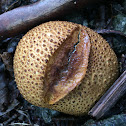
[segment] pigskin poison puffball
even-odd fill
[[[116,79],[118,75],[118,67],[117,58],[115,54],[108,44],[100,35],[96,33],[92,30],[84,26],[77,24],[69,22],[61,21],[52,21],[40,25],[36,27],[31,30],[25,35],[23,37],[18,44],[14,57],[14,70],[15,80],[20,91],[24,98],[32,104],[40,107],[44,107],[56,110],[65,113],[73,115],[83,115],[87,113],[95,103],[105,92],[112,84]]]

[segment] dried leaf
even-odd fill
[[[9,95],[10,93],[9,98],[10,103],[14,101],[14,99],[16,99],[17,98],[19,94],[19,90],[17,89],[16,82],[13,80],[9,82],[8,85]]]
[[[85,76],[88,64],[88,60],[90,49],[90,42],[88,34],[82,29],[78,30],[77,28],[69,38],[64,41],[65,44],[59,47],[60,48],[56,51],[54,56],[52,56],[52,57],[48,64],[49,64],[46,72],[47,73],[45,77],[45,84],[47,85],[45,91],[46,89],[45,98],[46,102],[50,104],[53,104],[58,101],[64,97],[76,87],[80,84],[81,81],[84,77]],[[79,39],[78,41],[78,35],[80,34]],[[71,44],[69,44],[70,42],[71,40]],[[53,60],[53,62],[50,61]],[[79,30],[79,34],[78,33]],[[62,60],[62,64],[61,62]]]
[[[0,74],[0,111],[3,111],[4,109],[3,103],[4,104],[8,103],[8,97],[7,99],[8,94],[7,81],[6,82],[5,74],[4,73]]]
[[[6,67],[6,68],[10,73],[11,76],[13,76],[13,64],[12,66],[13,62],[13,55],[12,54],[7,52],[3,52],[3,54],[0,54],[1,59],[2,57],[3,62]]]

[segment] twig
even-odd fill
[[[96,104],[89,112],[88,114],[97,119],[99,119],[105,115],[105,114],[117,101],[126,91],[126,71],[123,72],[123,73],[115,82],[109,89],[101,98]]]
[[[15,7],[13,6],[19,2],[19,0],[15,1],[4,11],[6,12],[11,9],[13,8],[11,7]]]
[[[96,30],[97,33],[104,34],[116,34],[126,37],[126,34],[123,33],[119,31],[115,30],[103,29],[101,30]]]
[[[30,118],[27,112],[27,114],[23,113],[25,112],[21,110],[17,110],[18,114],[19,112],[20,114],[25,116],[28,120],[30,124],[31,126],[32,124]]]
[[[0,112],[0,116],[2,116],[8,113],[14,109],[15,107],[19,105],[19,102],[15,99],[13,102],[8,108],[5,112]]]
[[[12,123],[8,125],[15,126],[31,126],[31,124],[23,123],[13,123],[15,122]],[[38,126],[40,125],[34,124],[34,126]]]
[[[6,126],[12,121],[18,117],[15,113],[12,117],[10,117],[7,121],[3,122],[3,126]]]
[[[33,4],[25,6],[19,7],[17,8],[2,14],[1,16],[0,14],[0,36],[6,37],[15,35],[19,33],[23,32],[30,29],[31,28],[43,22],[56,19],[56,17],[60,17],[60,16],[70,12],[74,9],[79,9],[90,2],[95,2],[92,0],[77,0],[75,3],[75,0],[41,0]],[[99,0],[94,0],[97,1]]]

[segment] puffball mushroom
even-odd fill
[[[15,80],[20,91],[24,98],[32,104],[40,107],[44,107],[56,110],[65,113],[73,115],[82,115],[86,114],[92,106],[105,92],[112,84],[116,79],[118,75],[118,67],[117,58],[114,52],[109,45],[100,35],[96,33],[92,30],[84,26],[77,24],[69,22],[63,21],[51,21],[40,25],[32,29],[27,33],[23,37],[18,44],[14,57],[14,70]]]

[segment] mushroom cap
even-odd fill
[[[73,115],[82,115],[86,114],[95,103],[105,92],[112,84],[116,79],[118,75],[118,65],[117,58],[114,52],[106,41],[100,35],[96,33],[92,30],[84,26],[77,24],[69,22],[63,21],[51,21],[40,25],[32,29],[24,35],[18,44],[15,52],[14,59],[14,70],[15,80],[17,84],[18,88],[25,99],[34,105],[41,107],[44,107],[56,110],[65,113]],[[88,36],[90,40],[90,52],[88,60],[88,66],[84,69],[87,71],[83,75],[83,79],[81,79],[81,83],[79,83],[64,96],[63,96],[51,105],[45,101],[45,90],[47,97],[51,91],[46,90],[46,86],[47,87],[51,85],[46,85],[45,80],[48,80],[45,75],[49,73],[48,67],[52,57],[56,55],[55,53],[59,48],[63,46],[64,42],[65,44],[72,41],[65,42],[69,38],[75,33],[75,39],[79,33],[78,34],[79,29],[83,29]],[[51,66],[50,69],[54,69]],[[65,65],[65,60],[64,63]]]

